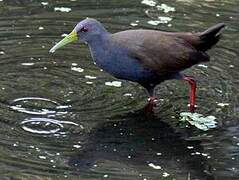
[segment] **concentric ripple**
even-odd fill
[[[71,125],[78,126],[78,124],[73,122],[67,121],[61,121],[53,119],[45,118],[33,118],[25,120],[20,123],[22,127],[22,129],[28,132],[34,133],[37,134],[54,134],[60,131],[61,131],[60,134],[64,134],[67,132],[63,132],[64,125]]]
[[[238,69],[239,65],[238,56],[238,2],[234,0],[211,1],[199,0],[176,0],[172,1],[150,0],[115,1],[98,0],[86,1],[64,0],[60,1],[46,0],[42,1],[16,0],[0,0],[0,175],[0,179],[110,179],[114,180],[129,179],[185,179],[190,175],[192,179],[206,179],[205,174],[212,174],[216,176],[210,179],[238,177],[238,148],[239,142],[238,127],[239,105],[238,88]],[[160,85],[156,92],[160,105],[156,114],[156,118],[148,119],[136,113],[138,109],[142,109],[146,102],[147,96],[143,88],[134,83],[116,79],[101,70],[93,63],[87,46],[79,43],[74,43],[63,48],[53,54],[48,53],[49,49],[65,35],[70,32],[76,23],[86,17],[93,17],[101,21],[109,31],[114,32],[132,28],[140,28],[161,29],[169,31],[201,31],[218,22],[225,22],[227,26],[222,39],[218,45],[209,52],[212,58],[210,63],[204,65],[196,66],[185,73],[196,77],[198,81],[198,99],[197,103],[199,113],[216,116],[226,131],[201,133],[193,130],[193,135],[187,133],[179,137],[178,131],[184,132],[185,128],[178,129],[177,113],[187,110],[188,96],[188,88],[185,83],[177,81],[166,82]],[[233,125],[234,129],[226,128]],[[170,125],[177,128],[172,129]],[[183,139],[190,136],[187,140]]]
[[[37,97],[23,97],[25,98],[20,98],[13,100],[10,106],[10,108],[16,111],[24,113],[31,115],[60,115],[67,114],[67,111],[63,111],[70,107],[68,106],[63,106],[56,102],[49,99]]]

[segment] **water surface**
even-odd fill
[[[181,0],[163,1],[159,0],[145,1],[136,0],[128,1],[65,0],[59,1],[1,0],[0,5],[0,136],[0,179],[97,179],[127,180],[136,179],[148,180],[169,179],[217,179],[222,180],[239,178],[239,126],[238,122],[239,110],[238,91],[239,87],[238,34],[239,18],[238,9],[239,3],[235,0]],[[91,59],[87,46],[83,44],[75,43],[64,48],[52,55],[48,53],[49,49],[67,33],[71,31],[74,25],[86,17],[96,18],[102,22],[111,33],[127,29],[142,28],[158,29],[170,31],[203,31],[208,27],[220,22],[225,22],[227,26],[223,38],[217,46],[210,51],[211,61],[204,65],[197,65],[184,73],[197,77],[198,85],[198,112],[207,115],[214,115],[219,123],[218,129],[205,132],[179,124],[178,117],[180,112],[187,111],[188,95],[188,88],[186,82],[174,81],[167,81],[158,86],[156,93],[159,100],[155,115],[151,117],[143,115],[142,110],[146,102],[147,95],[144,89],[134,83],[115,79],[95,66]]]

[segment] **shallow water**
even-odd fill
[[[100,1],[92,0],[88,1],[66,0],[58,1],[0,0],[0,134],[0,173],[1,179],[113,179],[140,179],[144,180],[163,179],[216,179],[223,180],[239,178],[239,101],[238,92],[239,86],[238,35],[239,25],[238,0],[202,0],[142,1],[138,0],[128,1]],[[114,32],[132,28],[144,28],[159,29],[171,31],[201,31],[216,23],[224,21],[227,25],[223,38],[218,45],[209,52],[211,56],[211,62],[204,65],[195,66],[184,73],[195,76],[198,81],[198,112],[207,115],[214,115],[219,123],[218,129],[205,132],[178,123],[178,116],[180,112],[187,111],[188,89],[186,83],[177,81],[170,81],[162,83],[157,89],[156,93],[159,99],[158,106],[154,117],[144,116],[142,109],[146,103],[147,95],[143,88],[134,83],[115,79],[99,69],[93,64],[87,47],[83,44],[75,43],[64,48],[52,55],[47,52],[60,39],[62,35],[71,31],[74,25],[85,17],[93,17],[101,21],[109,31]],[[161,4],[166,2],[167,6]]]

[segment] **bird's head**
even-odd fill
[[[58,49],[72,42],[79,40],[82,42],[88,43],[95,40],[98,37],[100,37],[107,32],[101,23],[94,19],[90,18],[86,18],[86,19],[78,23],[75,27],[72,32],[50,49],[50,52],[54,52]]]

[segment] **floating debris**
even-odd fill
[[[4,51],[0,51],[0,55],[4,55],[6,53]]]
[[[170,174],[166,172],[163,172],[163,175],[161,176],[166,177],[170,176]]]
[[[86,84],[93,84],[93,82],[89,81],[87,81]]]
[[[71,70],[74,71],[79,72],[83,72],[85,70],[79,67],[71,67]]]
[[[131,22],[130,25],[133,26],[137,26],[140,21],[138,20],[134,21],[136,22]]]
[[[41,159],[46,159],[46,156],[37,156]]]
[[[35,64],[36,63],[21,63],[21,65],[26,66],[31,66]]]
[[[229,106],[229,103],[218,103],[217,106],[223,107],[228,106]]]
[[[199,64],[198,67],[208,68],[208,66],[203,64]]]
[[[40,30],[44,30],[44,27],[41,26],[37,29]]]
[[[151,20],[147,22],[148,24],[155,25],[155,26],[159,24],[165,24],[172,20],[172,18],[171,17],[167,17],[162,16],[158,17],[158,20]]]
[[[161,23],[167,23],[173,19],[170,17],[165,17],[167,16],[163,17],[165,16],[161,16],[157,18],[159,19]]]
[[[42,5],[45,6],[49,4],[48,2],[41,2]]]
[[[96,79],[98,77],[87,75],[85,75],[85,78],[90,79]]]
[[[164,13],[173,12],[175,11],[175,8],[173,7],[171,7],[163,3],[160,5],[155,6],[160,10],[162,10]]]
[[[132,94],[130,93],[126,93],[122,96],[131,97],[132,97]]]
[[[194,147],[192,146],[187,146],[187,149],[194,149]]]
[[[203,117],[203,115],[198,113],[183,112],[181,113],[180,114],[180,121],[186,122],[186,121],[190,123],[192,125],[196,127],[201,130],[206,131],[213,128],[216,128],[217,122],[215,121],[216,119],[216,117],[210,115],[210,116]]]
[[[122,86],[122,82],[118,81],[114,81],[110,82],[105,82],[105,85],[109,86],[120,87]]]
[[[156,6],[156,2],[152,0],[144,0],[142,1],[141,2],[141,3],[152,7]]]
[[[54,11],[66,12],[70,12],[71,10],[71,8],[65,7],[56,7],[55,6]]]
[[[138,24],[139,23],[135,23],[133,22],[129,24],[132,26],[137,26]]]
[[[161,23],[159,22],[161,21],[155,20],[151,20],[147,22],[148,24],[155,25],[155,26]]]
[[[81,145],[73,145],[73,147],[78,149],[81,148]]]
[[[162,167],[158,165],[154,165],[153,163],[150,163],[147,165],[153,168],[158,170],[162,169]]]

